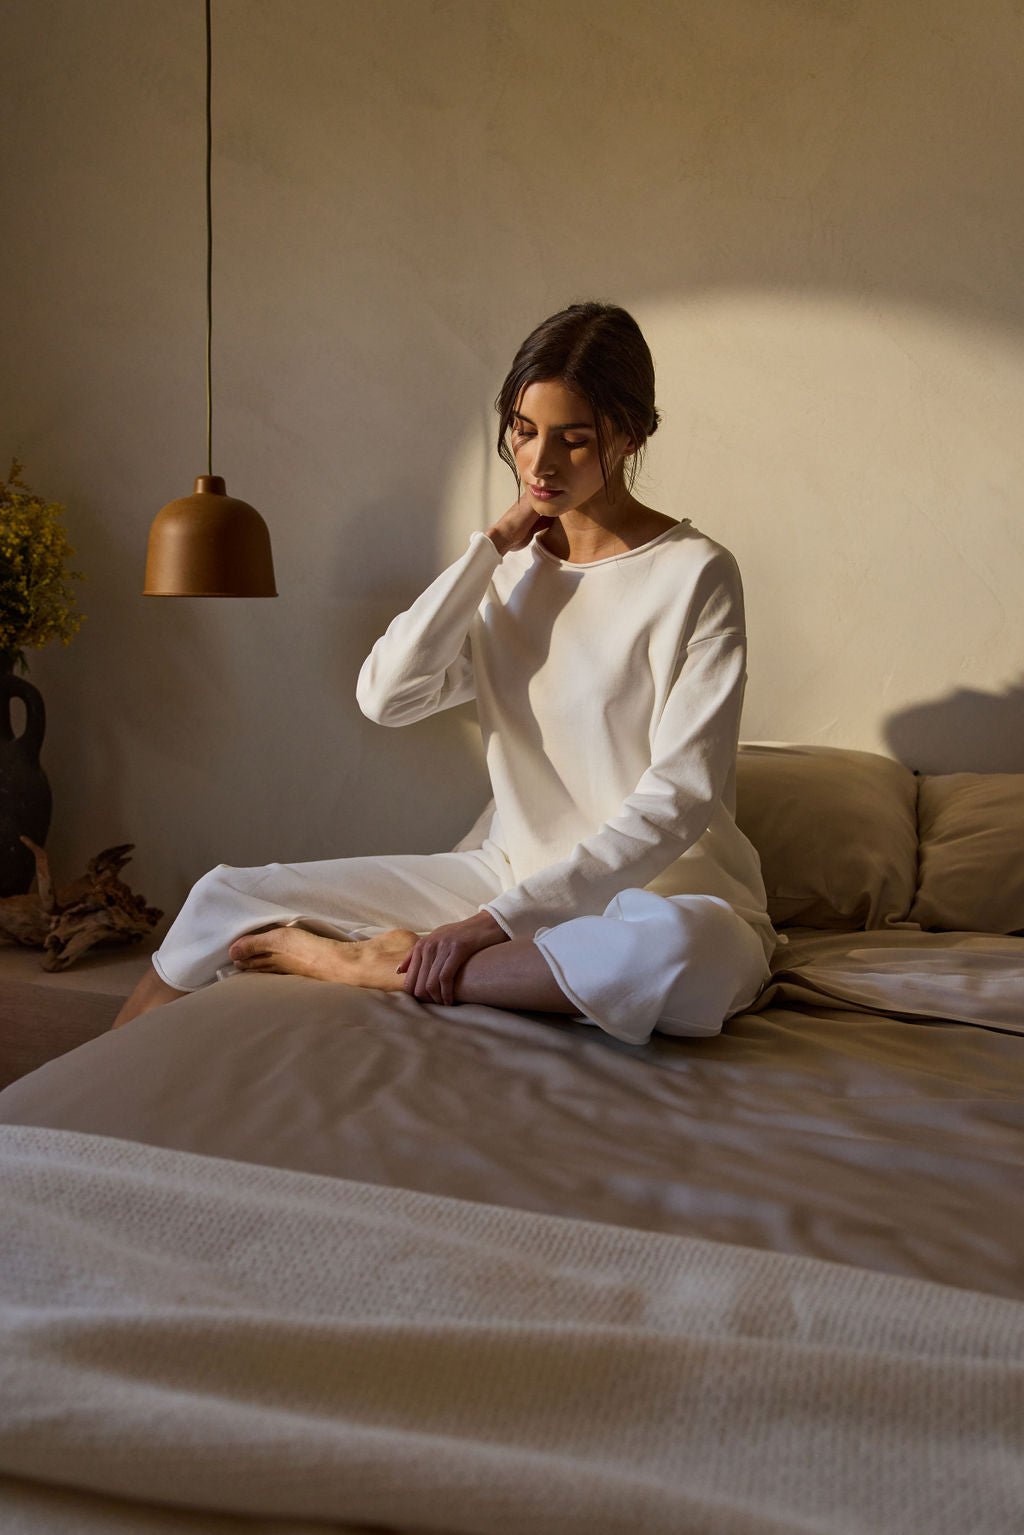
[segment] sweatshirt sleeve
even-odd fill
[[[473,531],[466,553],[439,575],[409,608],[395,617],[363,663],[356,684],[356,700],[363,714],[380,725],[392,726],[407,725],[476,697],[469,631],[493,575],[502,558],[492,539],[483,531]]]
[[[488,911],[511,938],[532,938],[536,931],[582,915],[600,915],[615,895],[627,888],[644,888],[677,859],[706,831],[736,760],[746,676],[747,643],[741,622],[687,642],[683,657],[654,734],[650,765],[615,814],[561,860],[541,868],[478,909]]]

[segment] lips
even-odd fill
[[[540,499],[545,500],[553,499],[564,493],[560,490],[531,485],[530,490],[531,494]]]

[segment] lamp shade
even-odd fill
[[[227,496],[223,477],[208,475],[196,477],[194,494],[170,502],[156,514],[149,535],[143,595],[168,596],[277,597],[268,528],[259,512],[246,502]]]

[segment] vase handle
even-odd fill
[[[38,689],[24,678],[9,675],[0,679],[0,693],[7,718],[0,722],[8,739],[17,739],[25,756],[33,767],[38,764],[40,751],[45,733],[46,717],[44,701]],[[20,737],[14,738],[10,720],[10,701],[11,697],[21,697],[26,709],[26,721],[25,728]]]

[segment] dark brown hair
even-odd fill
[[[531,383],[557,380],[586,400],[594,414],[595,430],[606,495],[610,496],[610,452],[605,422],[630,436],[637,445],[629,467],[627,489],[631,489],[640,466],[644,444],[657,428],[661,417],[654,405],[655,387],[653,358],[634,317],[618,306],[591,301],[572,305],[546,319],[532,331],[519,348],[494,404],[499,416],[497,451],[521,484],[515,458],[506,438],[522,391]]]

